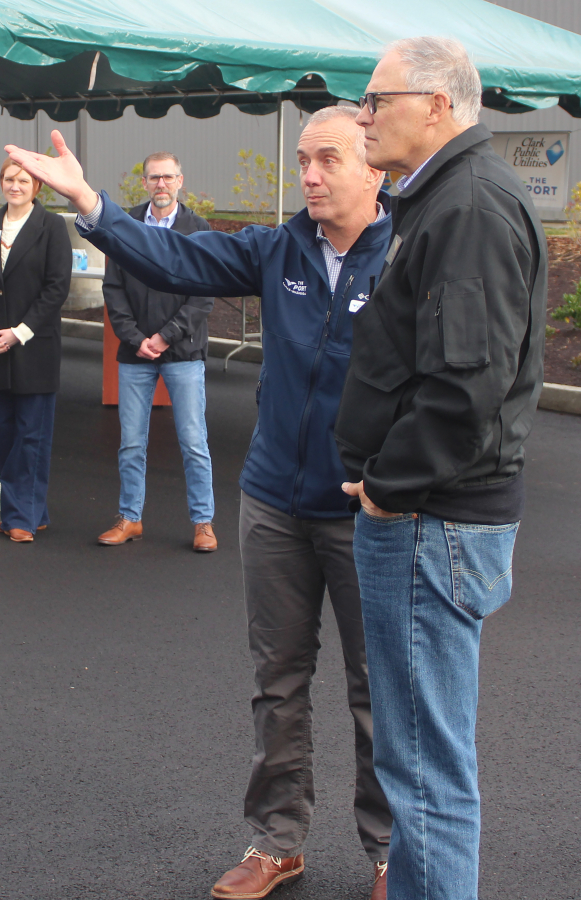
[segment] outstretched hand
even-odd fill
[[[97,201],[97,196],[84,179],[82,167],[74,155],[68,148],[62,135],[57,129],[51,132],[51,139],[58,156],[52,157],[23,149],[11,144],[5,146],[5,150],[13,160],[24,168],[28,173],[47,185],[72,202],[83,216],[88,214],[95,208]]]

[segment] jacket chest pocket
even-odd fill
[[[351,357],[352,370],[358,379],[384,392],[390,392],[409,379],[413,374],[400,356],[392,342],[389,332],[385,327],[374,300],[369,300],[353,317],[354,342]]]
[[[481,277],[474,277],[442,283],[430,290],[425,301],[418,309],[417,367],[420,372],[425,374],[450,369],[469,369],[484,368],[490,364],[489,342],[485,293]]]

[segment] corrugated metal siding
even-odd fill
[[[268,160],[276,161],[276,114],[261,117],[246,115],[228,104],[219,116],[208,119],[196,119],[185,115],[180,107],[173,107],[165,118],[147,119],[137,116],[132,108],[127,109],[122,118],[108,122],[99,122],[87,117],[88,180],[97,189],[104,188],[114,199],[119,200],[118,185],[123,175],[150,153],[159,150],[167,150],[176,154],[181,160],[185,176],[184,186],[198,196],[204,193],[214,198],[217,209],[239,208],[232,190],[236,172],[240,171],[238,153],[240,149],[251,149],[266,156]],[[43,152],[50,146],[50,129],[58,126],[70,147],[75,149],[75,124],[56,125],[43,113],[39,113],[38,122],[22,122],[7,115],[0,117],[0,133],[1,147],[10,142]],[[300,130],[299,112],[290,101],[284,104],[285,136],[285,164],[288,170],[296,167],[296,146]],[[297,177],[289,176],[285,180],[294,181],[296,185],[285,196],[285,209],[296,212],[303,204]]]
[[[209,119],[196,119],[185,115],[180,107],[173,107],[163,119],[156,120],[141,118],[131,109],[127,109],[122,119],[110,122],[96,122],[89,119],[88,128],[89,147],[94,142],[108,149],[106,154],[90,154],[90,173],[93,184],[103,186],[115,196],[121,173],[130,170],[135,163],[142,160],[148,153],[164,149],[175,153],[183,164],[185,188],[199,196],[203,192],[214,198],[217,209],[229,209],[231,203],[237,204],[232,189],[239,162],[238,153],[240,149],[253,149],[255,153],[262,153],[270,161],[276,161],[276,114],[261,117],[246,115],[228,104],[219,115]],[[287,101],[284,105],[285,129],[285,163],[287,170],[296,166],[296,144],[299,131],[299,113],[294,104]],[[300,189],[290,189],[285,198],[287,209],[298,209],[302,205]],[[289,180],[299,181],[289,176]]]
[[[581,3],[577,0],[487,0],[494,4],[549,23],[567,30],[581,33]]]

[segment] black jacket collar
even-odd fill
[[[477,124],[469,128],[443,146],[430,160],[407,188],[401,191],[399,196],[404,199],[410,197],[422,188],[445,164],[471,147],[490,139],[493,135],[484,124]]]
[[[23,226],[17,236],[11,249],[4,269],[2,274],[4,279],[8,276],[23,256],[38,239],[38,235],[45,225],[45,212],[44,208],[36,198],[33,202],[33,208],[29,218]],[[7,209],[7,203],[0,211],[0,230],[3,226],[4,219]]]

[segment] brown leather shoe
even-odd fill
[[[387,870],[388,866],[387,862],[377,862],[375,865],[375,878],[370,900],[386,900],[387,896]]]
[[[222,877],[214,886],[211,892],[212,897],[224,900],[258,900],[267,896],[280,884],[294,881],[301,877],[304,870],[304,859],[303,854],[290,858],[280,858],[271,856],[249,846],[241,863],[233,869],[225,873]]]
[[[132,540],[141,540],[143,530],[141,521],[135,522],[126,519],[119,515],[116,524],[109,530],[105,532],[98,537],[98,543],[104,545],[115,546],[120,545]]]
[[[193,545],[193,550],[197,552],[211,552],[217,550],[217,540],[213,531],[212,523],[203,523],[195,524],[195,533]]]
[[[10,529],[8,530],[2,529],[2,533],[8,536],[12,541],[17,542],[34,542],[34,537],[32,533],[28,531],[20,529]]]

